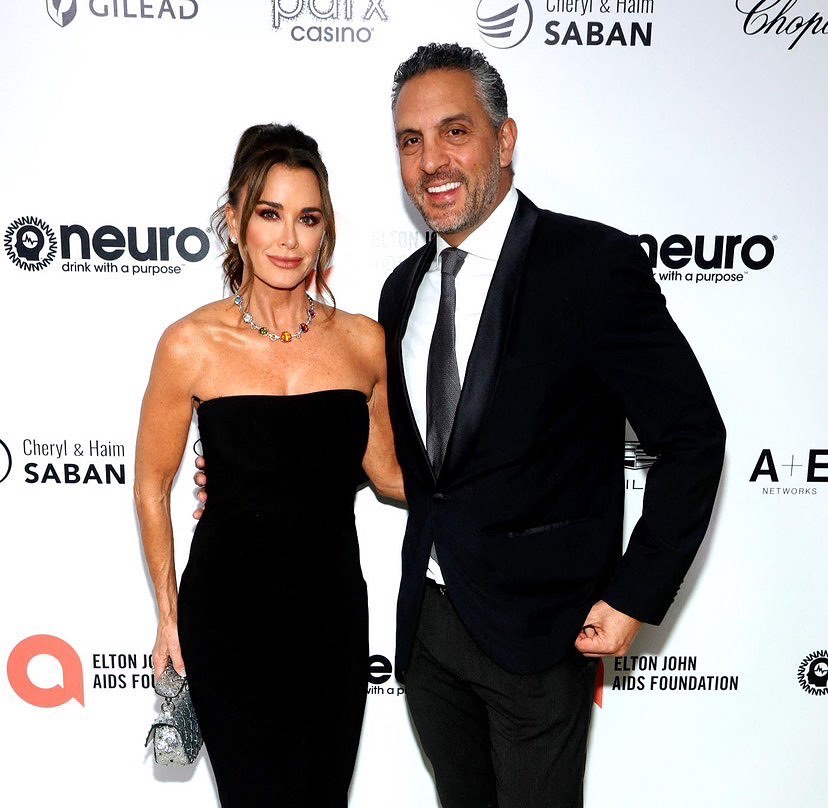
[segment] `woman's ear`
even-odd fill
[[[230,241],[234,244],[238,244],[238,232],[235,208],[229,204],[225,204],[224,211],[225,219],[229,232]]]

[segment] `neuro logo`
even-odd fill
[[[76,0],[47,0],[46,4],[49,15],[54,22],[61,27],[69,25],[75,18],[77,11],[77,4]]]
[[[810,694],[820,696],[828,693],[828,651],[822,650],[810,653],[799,665],[797,677],[801,687]]]
[[[61,706],[73,699],[84,705],[83,672],[81,660],[73,647],[60,638],[49,635],[34,635],[23,640],[12,649],[7,664],[7,675],[12,688],[21,699],[35,707],[50,708]],[[33,659],[42,655],[52,657],[60,664],[63,674],[63,683],[48,687],[42,687],[32,682],[29,673],[29,666]]]
[[[500,49],[509,49],[517,46],[525,39],[531,29],[533,21],[533,11],[529,0],[480,0],[477,9],[477,19],[478,29],[482,39],[491,46]]]
[[[15,265],[28,271],[40,271],[49,265],[55,257],[57,250],[57,242],[54,231],[46,222],[37,217],[26,216],[14,220],[6,229],[4,239],[4,245],[7,256]]]
[[[0,484],[9,476],[12,466],[12,459],[10,451],[8,447],[2,439],[0,439]]]
[[[642,469],[651,467],[657,458],[655,456],[647,454],[640,446],[640,442],[633,440],[627,440],[625,443],[625,451],[624,464],[626,469]]]

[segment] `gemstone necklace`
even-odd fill
[[[307,309],[308,315],[306,321],[300,324],[298,331],[294,333],[288,331],[284,331],[279,334],[272,332],[266,327],[256,324],[252,315],[245,307],[242,295],[238,295],[234,298],[234,302],[238,307],[242,314],[242,320],[258,333],[274,342],[279,341],[283,343],[288,343],[294,339],[299,339],[304,334],[308,332],[312,321],[315,316],[314,301],[309,295],[306,295],[307,301]]]

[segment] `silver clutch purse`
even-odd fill
[[[189,765],[194,762],[202,745],[202,738],[186,679],[177,673],[169,661],[167,666],[160,676],[156,678],[154,689],[156,693],[164,698],[164,703],[158,716],[150,727],[145,743],[145,748],[152,742],[155,762],[161,764]]]

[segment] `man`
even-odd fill
[[[634,239],[606,226],[539,209],[512,185],[512,159],[517,137],[501,78],[480,53],[454,44],[421,46],[396,72],[391,100],[404,189],[437,237],[398,266],[383,285],[378,317],[386,331],[389,403],[409,509],[398,603],[396,674],[405,683],[409,710],[434,774],[442,808],[580,807],[596,657],[626,654],[642,622],[661,622],[702,540],[710,518],[723,462],[725,431],[703,373],[668,311],[642,249]],[[622,556],[624,418],[629,420],[647,452],[658,457],[649,474],[641,517]]]

